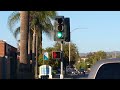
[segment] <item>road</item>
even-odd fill
[[[70,75],[66,75],[65,74],[64,79],[87,79],[88,74],[82,75],[84,74],[77,75],[79,74],[68,74]],[[55,75],[53,79],[60,79],[60,75],[58,73],[56,76]]]

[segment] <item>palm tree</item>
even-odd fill
[[[34,30],[33,28],[34,33],[33,40],[35,41],[34,39],[36,36],[36,42],[38,44],[40,44],[40,49],[39,53],[42,54],[42,30],[44,32],[49,36],[50,36],[50,32],[48,31],[53,30],[53,25],[51,23],[50,18],[45,18],[45,16],[43,18],[41,18],[42,14],[41,16],[41,12],[33,12],[35,13],[31,12],[31,16],[32,14],[31,18],[34,18],[33,22],[31,23],[31,27],[33,24]],[[36,70],[35,75],[37,78],[37,64],[38,58],[37,60],[38,55],[38,51],[37,46],[39,45],[36,45],[36,68],[35,72]],[[49,10],[49,12],[45,11],[47,12],[42,11],[43,15],[47,15],[46,16],[47,17],[51,16],[52,20],[53,18],[53,16]],[[35,42],[33,42],[34,45],[35,43]],[[53,14],[54,14],[54,13],[52,10]]]
[[[35,54],[35,37],[38,37],[37,41],[36,41],[39,45],[40,49],[39,52],[40,55],[42,52],[42,32],[44,33],[49,37],[51,37],[51,33],[50,33],[53,29],[53,24],[52,26],[51,20],[55,18],[53,17],[57,15],[58,14],[54,11],[30,11],[30,30],[33,32],[31,32],[33,36],[34,37],[31,37],[33,41],[33,48],[32,52],[34,56]],[[19,14],[20,16],[19,12],[14,12],[9,16],[8,21],[8,25],[15,38],[17,39],[17,36],[20,32],[19,33],[20,29],[19,27],[14,30],[13,28],[15,24],[19,21]],[[37,51],[39,50],[37,50],[36,53],[38,53]]]
[[[21,23],[20,28],[20,46],[21,44],[20,49],[20,60],[19,69],[19,73],[17,74],[21,74],[20,75],[19,79],[25,79],[28,77],[25,76],[27,72],[26,73],[27,65],[28,60],[27,62],[28,59],[27,54],[28,56],[28,37],[29,23],[29,16],[28,11],[21,11],[20,14],[20,19]]]
[[[33,32],[34,30],[34,26],[36,23],[37,29],[39,32],[37,32],[39,36],[38,35],[38,39],[40,43],[39,42],[40,46],[40,49],[41,47],[40,53],[42,53],[42,47],[41,49],[42,45],[42,32],[45,33],[48,37],[52,37],[51,36],[50,32],[53,30],[53,26],[51,22],[51,19],[54,19],[54,15],[55,16],[58,14],[54,11],[30,11],[30,27],[32,28],[30,28]],[[20,27],[19,27],[15,29],[13,29],[13,28],[18,21],[19,23],[20,18],[18,17],[20,17],[20,13],[16,11],[12,13],[8,18],[8,26],[10,30],[13,34],[16,39],[17,39],[18,34],[19,36],[20,31]]]

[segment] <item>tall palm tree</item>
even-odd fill
[[[20,60],[19,69],[19,73],[17,74],[21,74],[20,75],[19,79],[24,79],[28,78],[25,76],[27,72],[26,71],[27,67],[28,68],[27,62],[28,64],[28,55],[27,57],[28,53],[28,39],[29,25],[29,15],[28,11],[21,11],[20,14],[20,22],[21,20],[20,27]]]
[[[34,39],[36,37],[36,42],[38,44],[40,44],[40,49],[39,53],[42,54],[42,31],[44,31],[49,37],[50,35],[50,31],[53,30],[53,27],[51,23],[50,19],[48,15],[51,15],[50,10],[49,13],[43,11],[43,13],[42,11],[43,15],[47,15],[45,16],[49,18],[42,17],[44,18],[41,18],[41,13],[39,12],[33,12],[35,13],[31,12],[32,13],[31,16],[32,14],[31,18],[34,18],[34,21],[30,24],[33,25],[34,29],[33,32],[34,30],[34,35],[37,35],[35,36],[33,36],[33,40],[35,41]],[[39,45],[36,45],[36,66],[35,70],[36,68],[35,72],[36,70],[35,75],[36,79],[37,77],[37,64],[38,58],[37,60],[38,55],[38,51],[37,46]],[[51,18],[53,19],[52,15]],[[35,43],[35,42],[33,42],[34,45]]]
[[[38,33],[38,39],[40,43],[39,42],[40,46],[40,49],[41,47],[40,52],[41,54],[42,52],[42,47],[41,49],[42,46],[42,31],[44,33],[49,37],[51,37],[51,33],[50,33],[53,29],[53,24],[52,26],[51,20],[55,18],[54,17],[58,14],[54,11],[30,11],[30,27],[32,31],[32,29],[35,30],[33,29],[35,24],[37,24],[37,29],[39,32],[38,31],[39,35]],[[18,34],[19,36],[20,31],[20,27],[19,27],[15,29],[13,29],[17,22],[19,22],[20,18],[19,19],[20,15],[19,12],[16,11],[12,13],[8,18],[8,25],[10,29],[10,30],[13,34],[16,39],[17,39]]]
[[[34,33],[33,39],[32,37],[31,37],[33,41],[33,48],[35,45],[35,37],[38,37],[37,41],[36,41],[39,45],[40,48],[39,53],[40,55],[42,52],[42,32],[44,33],[49,37],[51,37],[51,33],[50,33],[53,29],[53,24],[52,26],[51,20],[55,18],[53,17],[57,15],[58,14],[54,11],[30,11],[30,29],[32,32],[31,32],[33,36],[33,32]],[[13,28],[15,24],[19,21],[19,14],[20,16],[19,12],[14,12],[9,16],[8,21],[8,25],[11,31],[15,37],[16,38],[18,37],[16,36],[20,33],[20,29],[19,27],[14,30]],[[34,47],[32,51],[33,53],[34,55],[35,53],[35,49]]]

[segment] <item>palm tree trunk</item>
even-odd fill
[[[40,54],[42,54],[42,30],[40,30]]]
[[[28,37],[29,23],[28,11],[21,11],[20,14],[21,27],[20,28],[20,61],[18,75],[18,79],[27,79],[28,78],[27,74],[28,70],[28,64],[27,66],[28,58]]]
[[[27,56],[28,52],[28,26],[29,28],[28,19],[28,11],[21,11],[20,14],[21,27],[20,30],[20,53],[21,51],[20,56],[20,63],[22,63],[27,64],[27,60],[28,60]]]
[[[35,26],[34,27],[33,39],[32,50],[32,72],[35,73],[34,66],[35,68],[35,47],[36,37],[36,33],[35,29],[36,31]]]
[[[29,27],[28,38],[28,65],[30,69],[30,65],[31,55],[31,31]]]
[[[28,35],[29,33],[28,40],[28,65],[31,79],[34,79],[34,73],[32,71],[32,62],[31,64],[32,58],[32,49],[31,51],[32,47],[32,41],[31,43],[32,39],[31,35],[32,37],[31,29],[29,27],[29,31]]]
[[[35,72],[35,78],[38,78],[38,34],[36,32],[36,59]]]

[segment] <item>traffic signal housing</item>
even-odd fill
[[[64,18],[64,22],[65,26],[64,28],[65,32],[65,40],[66,42],[70,42],[70,18]]]
[[[52,54],[52,58],[55,59],[61,59],[61,51],[53,51]]]
[[[64,16],[56,16],[55,21],[54,27],[55,25],[54,34],[54,41],[64,41],[65,39],[64,25]]]

